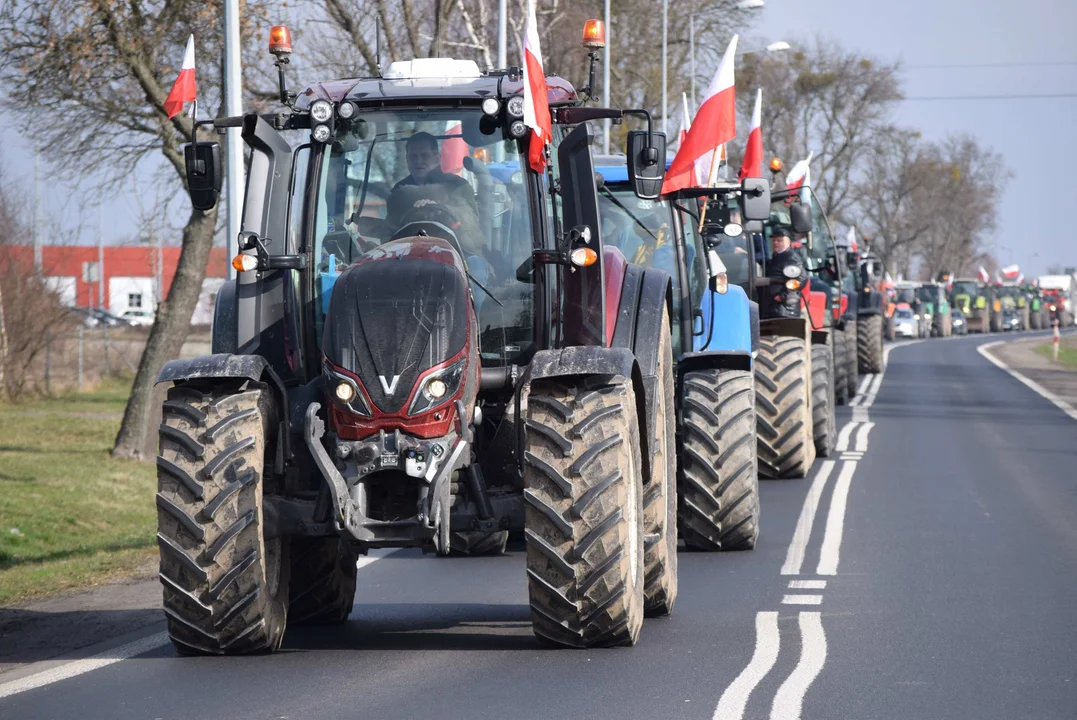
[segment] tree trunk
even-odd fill
[[[217,216],[217,208],[205,213],[193,209],[183,233],[183,243],[176,272],[166,300],[160,305],[139,365],[120,429],[112,451],[112,456],[142,459],[147,455],[144,448],[149,423],[153,415],[152,399],[155,380],[163,364],[178,356],[189,332],[191,318],[200,294],[209,257]]]

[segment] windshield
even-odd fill
[[[1013,286],[1002,286],[997,289],[997,294],[1001,297],[1018,297],[1022,294],[1020,288]]]
[[[916,290],[913,288],[905,287],[905,288],[896,288],[896,302],[913,304],[916,300]]]
[[[938,301],[938,288],[935,286],[923,286],[914,291],[917,298],[924,302],[932,303]]]
[[[974,281],[955,281],[952,292],[953,296],[966,295],[973,297],[980,294],[979,285]]]
[[[529,205],[518,141],[505,136],[504,127],[475,107],[444,110],[416,109],[362,113],[345,129],[339,132],[322,162],[314,210],[314,248],[319,278],[315,286],[320,329],[332,286],[343,268],[396,235],[407,236],[409,223],[432,220],[448,228],[466,264],[480,324],[480,352],[484,365],[518,361],[532,339],[531,286],[516,279],[516,270],[531,256],[532,244]]]

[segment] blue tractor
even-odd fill
[[[599,195],[602,231],[608,245],[618,247],[630,264],[662,269],[673,277],[672,332],[678,448],[678,532],[689,548],[708,551],[752,549],[757,541],[759,508],[753,355],[758,346],[758,305],[750,300],[752,261],[749,235],[743,232],[743,218],[762,220],[769,216],[769,187],[762,181],[685,191],[674,196],[647,200],[634,195],[623,157],[596,157],[596,171],[603,177]],[[708,215],[700,233],[700,197],[709,197]]]

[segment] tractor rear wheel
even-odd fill
[[[580,647],[635,645],[644,616],[644,569],[641,444],[635,392],[628,383],[614,383],[597,376],[569,385],[547,380],[535,381],[528,396],[524,457],[525,539],[529,596],[534,635],[553,645]]]
[[[881,373],[883,369],[883,327],[884,319],[882,315],[869,315],[858,320],[858,361],[860,373]]]
[[[346,621],[352,610],[356,588],[358,553],[339,537],[313,537],[309,538],[293,538],[290,543],[290,584],[291,590],[288,613],[289,624],[334,624]]]
[[[490,532],[470,531],[453,531],[450,536],[450,545],[449,556],[487,556],[504,554],[510,533],[506,530]]]
[[[707,369],[685,373],[682,387],[682,406],[683,422],[680,437],[680,534],[689,548],[708,551],[749,550],[754,548],[759,534],[759,498],[754,381],[751,371]]]
[[[836,437],[836,427],[834,393],[835,385],[832,351],[830,345],[818,344],[812,346],[812,397],[813,435],[817,457],[828,457],[833,453]]]
[[[846,396],[850,402],[856,396],[859,382],[859,370],[858,347],[859,332],[858,321],[850,321],[846,327],[846,356],[844,360],[846,368]]]
[[[804,338],[779,336],[761,336],[755,368],[758,463],[760,476],[767,478],[805,477],[815,459],[810,402],[811,367],[808,347]]]
[[[834,399],[836,405],[845,405],[851,397],[848,393],[846,350],[847,337],[845,331],[841,330],[832,330],[833,348],[832,362],[834,381]]]
[[[169,635],[178,652],[185,654],[240,654],[277,650],[286,628],[289,594],[289,541],[285,538],[266,538],[263,533],[264,494],[277,489],[277,480],[264,473],[265,459],[274,457],[278,418],[270,391],[262,384],[249,381],[199,381],[179,385],[168,390],[159,437],[157,510],[161,581]]]
[[[663,312],[658,350],[656,401],[655,446],[650,482],[643,490],[644,575],[645,612],[649,616],[670,615],[678,594],[676,448],[676,418],[670,327],[668,310]]]

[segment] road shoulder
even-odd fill
[[[991,343],[981,346],[981,352],[990,359],[994,359],[1018,379],[1024,378],[1045,392],[1041,392],[1035,387],[1029,386],[1064,410],[1077,407],[1077,371],[1066,368],[1035,352],[1036,347],[1050,341],[1050,337],[1039,337]]]

